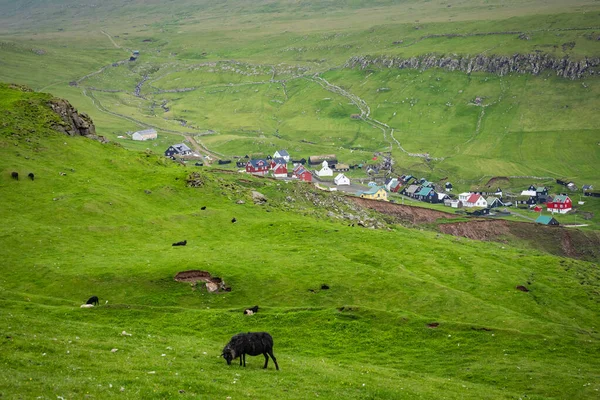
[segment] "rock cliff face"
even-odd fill
[[[59,116],[62,121],[60,124],[56,124],[51,128],[70,136],[85,136],[89,138],[103,142],[107,142],[104,137],[96,135],[95,127],[90,117],[84,113],[78,113],[76,109],[66,100],[54,98],[50,102],[49,104],[53,111]]]
[[[377,57],[365,56],[355,56],[348,60],[344,67],[353,68],[357,67],[364,69],[371,67],[375,67],[424,70],[436,67],[452,71],[462,71],[468,74],[472,72],[484,72],[496,74],[502,76],[512,73],[537,75],[546,71],[552,71],[558,76],[573,80],[600,73],[600,58],[587,58],[577,61],[566,58],[558,59],[546,54],[515,54],[511,56],[482,55],[470,56],[462,56],[458,55],[444,56],[430,54],[424,56],[408,58],[402,58],[381,56]]]

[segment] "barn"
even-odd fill
[[[145,130],[137,131],[132,134],[132,140],[139,141],[153,140],[157,138],[157,131],[154,129],[147,129]]]

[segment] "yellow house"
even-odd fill
[[[372,188],[367,191],[361,192],[359,192],[360,197],[363,198],[378,200],[388,201],[387,196],[387,191],[382,187],[377,186],[373,186]]]

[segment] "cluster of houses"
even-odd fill
[[[297,160],[292,159],[286,150],[278,150],[273,155],[265,158],[249,159],[246,161],[237,161],[236,166],[245,168],[246,173],[262,176],[269,175],[278,178],[284,178],[288,177],[306,182],[312,182],[314,177],[333,177],[334,172],[338,172],[334,179],[335,185],[350,185],[350,179],[339,171],[348,171],[349,165],[338,163],[335,155],[309,156],[308,165],[321,165],[320,169],[310,171],[307,166],[307,162],[304,158]],[[294,168],[288,172],[288,165],[291,162]]]
[[[453,186],[449,181],[443,186],[428,181],[424,178],[418,179],[411,175],[403,175],[396,178],[388,178],[382,186],[369,182],[370,189],[355,193],[360,197],[370,199],[388,201],[388,193],[399,193],[409,198],[428,203],[440,203],[453,208],[474,208],[472,215],[487,215],[491,209],[498,207],[508,207],[519,204],[525,204],[541,213],[543,204],[549,212],[563,214],[572,210],[572,200],[565,194],[550,196],[545,186],[537,187],[533,185],[516,196],[508,196],[514,201],[503,201],[503,191],[499,188],[494,192],[464,192],[451,197]],[[304,159],[294,160],[286,150],[278,150],[271,157],[251,159],[249,155],[235,164],[240,168],[244,168],[247,173],[262,176],[268,175],[277,178],[290,178],[311,183],[315,178],[332,177],[337,173],[333,181],[336,186],[350,185],[350,180],[343,172],[360,166],[339,163],[335,155],[310,156],[308,160]],[[184,142],[169,146],[164,155],[173,159],[198,156]],[[151,129],[134,133],[131,137],[135,140],[148,140],[156,137],[156,131]],[[536,222],[548,225],[558,225],[557,221],[550,216],[540,215]],[[317,169],[309,170],[309,166],[321,166]],[[288,171],[289,162],[294,166]],[[227,160],[219,163],[231,163]],[[591,185],[585,189],[591,190]]]

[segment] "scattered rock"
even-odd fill
[[[245,204],[245,201],[240,199],[240,200],[237,201],[236,204]]]
[[[188,187],[192,187],[196,188],[204,186],[204,178],[197,172],[191,172],[186,179],[187,185]]]
[[[252,198],[255,204],[263,204],[267,203],[267,198],[262,194],[256,191],[252,191]]]
[[[115,353],[119,350],[117,348],[113,348],[111,351],[113,353]]]
[[[143,191],[147,194],[151,194],[152,192],[151,191],[146,189],[146,190]]]
[[[125,332],[127,331],[122,331],[121,335],[124,336],[132,336],[132,334]]]

